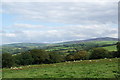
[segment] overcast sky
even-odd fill
[[[42,43],[51,42],[49,43],[76,40],[80,40],[93,38],[102,37],[113,37],[117,38],[118,34],[118,3],[117,1],[111,2],[106,1],[104,2],[96,1],[98,2],[89,2],[85,1],[87,2],[4,2],[2,3],[2,7],[0,11],[0,17],[2,17],[2,28],[0,31],[0,36],[3,37],[3,44],[12,43],[19,43],[23,42],[27,43],[31,42],[32,43]]]

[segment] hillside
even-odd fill
[[[14,54],[23,52],[28,50],[37,48],[38,49],[45,49],[47,51],[58,51],[62,54],[68,54],[68,52],[73,52],[77,50],[81,50],[83,49],[87,50],[93,47],[101,46],[103,47],[115,45],[117,41],[117,38],[112,38],[107,37],[103,38],[99,38],[89,39],[85,40],[73,41],[58,43],[52,43],[54,44],[46,43],[23,43],[7,44],[3,45],[0,49],[0,51],[3,51],[5,53],[10,53]],[[108,47],[107,49],[109,49]]]
[[[113,78],[113,80],[117,80],[115,79],[118,74],[119,76],[118,63],[119,58],[114,58],[112,59],[105,59],[89,60],[84,60],[64,62],[60,63],[52,64],[47,64],[33,65],[25,66],[21,66],[22,69],[17,70],[13,70],[9,68],[3,68],[3,75],[2,73],[3,78]]]
[[[61,43],[62,44],[72,44],[85,42],[98,41],[118,41],[118,39],[116,38],[107,37],[103,37],[101,38],[96,38],[83,40],[71,41]],[[60,43],[59,43],[59,44],[60,44]]]

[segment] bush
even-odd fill
[[[64,61],[64,57],[62,55],[58,54],[56,53],[58,52],[50,52],[49,55],[49,62],[52,63],[56,63]]]
[[[14,64],[14,57],[13,59],[12,54],[8,53],[3,53],[2,56],[2,67],[8,67],[8,68],[13,66]]]
[[[68,61],[79,60],[83,59],[87,59],[88,54],[87,51],[83,50],[81,51],[77,51],[79,52],[72,54],[68,54],[66,57],[67,62]]]
[[[90,59],[95,59],[106,58],[110,56],[109,52],[105,49],[103,48],[94,48],[89,52],[91,52],[90,57]]]
[[[28,65],[32,64],[33,60],[32,55],[27,52],[23,52],[25,53],[21,53],[18,58],[20,60],[18,60],[20,65]]]
[[[111,51],[110,54],[113,58],[118,57],[119,57],[119,53],[116,51]]]
[[[88,51],[81,50],[83,51],[79,51],[75,54],[74,55],[74,60],[86,59],[87,55],[88,55],[87,52]]]
[[[49,59],[49,55],[45,50],[39,49],[32,49],[34,50],[30,50],[29,52],[32,56],[33,60],[34,58],[33,64],[48,63]]]
[[[120,42],[117,42],[117,47],[118,57],[120,57]]]
[[[73,54],[69,54],[65,57],[66,61],[73,61],[74,59],[74,55]]]

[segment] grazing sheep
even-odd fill
[[[11,67],[11,70],[15,70],[19,68],[16,67]]]
[[[14,70],[22,70],[23,68],[22,67],[16,68],[18,67],[12,67],[9,69]]]
[[[90,63],[92,60],[89,60]]]
[[[29,68],[30,68],[30,65],[26,66]]]
[[[109,61],[112,61],[110,58]]]
[[[20,67],[19,66],[19,70],[22,70],[24,68]]]
[[[9,68],[12,69],[13,69],[13,67]]]
[[[108,58],[103,58],[106,59]]]

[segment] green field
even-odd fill
[[[115,58],[111,59],[106,59],[90,60],[74,61],[69,62],[65,62],[53,64],[46,64],[36,65],[22,66],[22,70],[12,70],[8,68],[4,68],[3,71],[3,78],[115,78],[118,73],[119,73],[118,70],[118,59],[120,58]]]
[[[109,51],[117,51],[116,45],[111,46],[103,47],[105,49]]]
[[[54,46],[50,47],[47,49],[45,50],[48,51],[58,51],[62,53],[60,54],[64,53],[62,54],[69,54],[68,50],[69,51],[76,51],[76,49],[81,50],[87,49],[87,47],[90,48],[91,46],[91,48],[95,45],[99,45],[100,47],[104,45],[113,44],[117,43],[117,41],[92,41],[88,42],[83,42],[75,44],[66,44],[65,46],[63,45]],[[113,46],[109,46],[103,47],[103,48],[109,51],[116,51],[117,49],[116,50],[116,45],[111,45]]]

